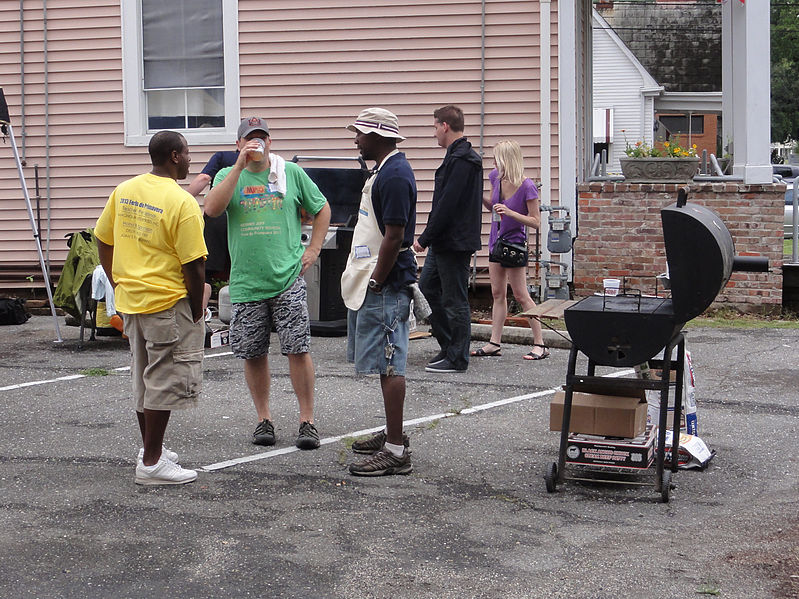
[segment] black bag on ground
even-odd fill
[[[0,325],[6,325],[23,324],[31,317],[25,310],[23,300],[14,298],[0,298]]]
[[[529,256],[527,247],[521,244],[511,243],[500,237],[496,242],[490,256],[492,260],[501,264],[502,266],[510,268],[526,266]]]

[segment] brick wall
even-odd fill
[[[602,278],[626,278],[627,286],[648,293],[654,292],[656,275],[666,271],[666,258],[660,216],[660,209],[676,202],[677,190],[686,184],[649,184],[594,182],[578,186],[578,230],[574,245],[574,284],[576,297],[583,297],[602,289]],[[778,308],[782,300],[781,266],[783,259],[783,207],[784,185],[747,185],[735,183],[691,183],[688,201],[703,205],[717,212],[731,233],[737,255],[746,254],[768,256],[770,273],[733,273],[725,289],[717,298],[715,305],[730,304],[747,311],[772,311]]]

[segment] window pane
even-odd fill
[[[144,69],[144,86],[146,90],[162,88],[224,86],[224,59],[222,17],[222,0],[172,0],[168,3],[161,0],[142,0],[142,34]]]
[[[188,128],[211,127],[224,127],[225,123],[224,114],[224,89],[205,89],[203,90],[187,90],[187,104],[188,108],[187,123]]]
[[[689,134],[689,128],[688,115],[661,115],[657,118],[667,129],[671,134]],[[704,133],[704,119],[703,115],[691,115],[690,132],[697,135]]]
[[[224,127],[224,89],[204,89],[202,90],[166,90],[146,92],[148,116],[148,126],[149,130],[172,129],[187,129],[205,127]]]
[[[185,92],[182,90],[167,90],[165,91],[154,91],[146,92],[148,120],[148,128],[151,130],[170,129],[181,129],[186,128]]]

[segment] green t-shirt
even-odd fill
[[[301,257],[304,251],[301,239],[301,207],[310,215],[316,215],[327,202],[316,185],[296,163],[286,162],[286,194],[283,198],[268,181],[268,170],[256,174],[243,169],[227,209],[228,221],[228,245],[231,258],[230,289],[231,302],[238,303],[262,300],[277,296],[288,288],[296,279],[301,269]],[[214,180],[215,187],[229,173],[232,167],[220,169]]]

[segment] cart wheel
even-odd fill
[[[553,462],[548,467],[545,476],[544,476],[546,487],[547,492],[552,493],[556,491],[557,479],[557,463]]]
[[[662,474],[660,491],[661,495],[661,503],[668,503],[670,494],[672,473],[669,469],[664,469]]]

